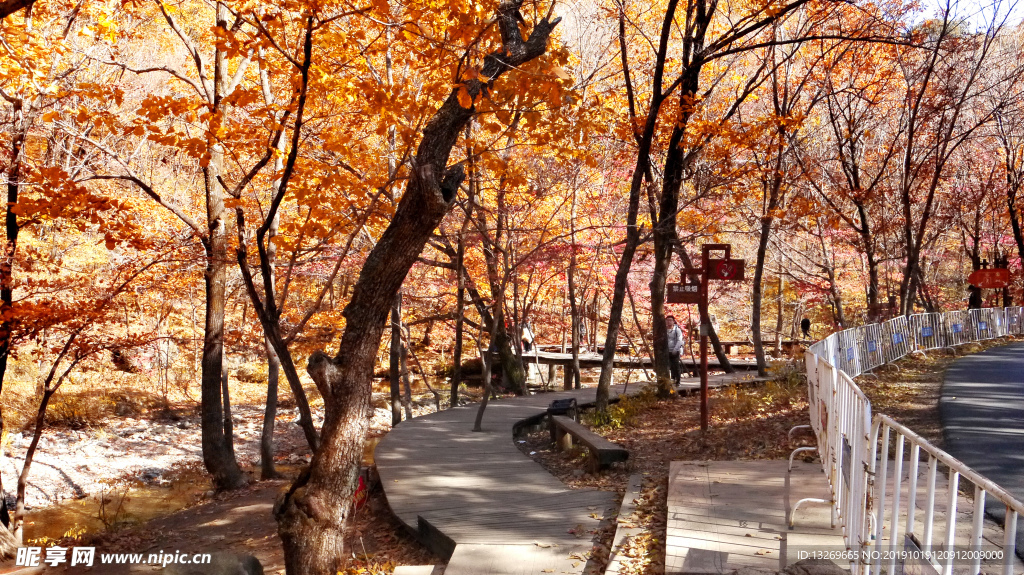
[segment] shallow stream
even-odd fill
[[[154,485],[138,481],[110,488],[102,493],[75,500],[66,500],[56,505],[28,511],[25,524],[25,537],[28,542],[54,540],[123,529],[154,519],[165,516],[192,505],[213,488],[209,478],[203,471],[176,472],[166,485]],[[373,452],[382,436],[366,438],[363,454],[363,465],[370,466],[374,464]],[[301,470],[302,465],[278,464],[276,470],[288,477],[296,477]],[[258,476],[258,470],[249,469],[252,475]]]

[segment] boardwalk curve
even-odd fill
[[[386,435],[376,447],[375,460],[389,506],[398,518],[430,549],[449,562],[445,574],[540,573],[549,568],[555,573],[582,573],[586,562],[581,555],[591,548],[591,533],[603,517],[613,514],[618,502],[615,492],[570,489],[518,449],[512,436],[516,427],[541,418],[552,400],[575,397],[580,404],[592,403],[596,389],[586,389],[491,401],[485,413],[481,432],[471,432],[478,405],[467,405],[405,421]],[[613,386],[612,398],[622,392],[622,386]],[[639,385],[630,385],[628,392],[639,391]]]

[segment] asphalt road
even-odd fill
[[[946,451],[1004,488],[1020,500],[1024,501],[1024,343],[1013,343],[961,358],[954,362],[946,372],[940,400],[940,410],[943,426]],[[1001,522],[1005,514],[1005,506],[990,498],[986,506],[988,513]],[[1017,538],[1017,554],[1024,559],[1024,518],[1018,523]]]

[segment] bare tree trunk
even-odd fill
[[[774,354],[776,358],[782,357],[782,333],[784,320],[783,316],[784,312],[784,296],[785,284],[780,262],[779,268],[778,283],[778,299],[774,346]]]
[[[474,421],[473,431],[478,432],[482,431],[482,421],[490,397],[493,391],[492,380],[492,370],[494,358],[495,346],[495,338],[497,331],[497,323],[492,325],[489,342],[486,352],[478,341],[478,347],[481,353],[483,384],[483,396]]]
[[[875,314],[872,312],[873,306],[877,306],[879,299],[879,265],[875,253],[875,242],[870,218],[863,203],[857,203],[858,211],[860,218],[860,234],[866,259],[868,270],[867,302],[869,311],[869,321],[873,321],[878,318],[870,317]]]
[[[657,382],[658,396],[664,399],[670,397],[674,388],[674,382],[670,376],[670,362],[668,346],[665,307],[665,289],[672,256],[678,243],[676,221],[685,160],[683,137],[691,112],[681,112],[668,144],[661,198],[658,208],[657,224],[653,230],[655,266],[650,284],[654,361],[654,369]],[[700,64],[688,68],[682,75],[682,102],[696,93]],[[699,44],[694,49],[699,51]]]
[[[233,421],[230,400],[228,370],[223,370],[221,377],[224,414],[224,431],[225,441],[230,453],[231,457],[234,458],[235,454],[233,443],[234,436],[233,433]]]
[[[452,206],[465,174],[462,164],[448,167],[451,149],[476,110],[459,105],[460,90],[474,98],[480,96],[486,84],[505,72],[545,53],[550,34],[559,20],[538,20],[527,39],[523,40],[519,26],[521,0],[517,0],[500,5],[496,20],[502,34],[504,48],[486,57],[478,78],[465,80],[458,89],[452,90],[436,114],[426,123],[406,188],[390,222],[365,261],[351,299],[343,313],[346,323],[337,354],[332,357],[319,351],[310,358],[307,370],[324,398],[325,416],[321,443],[308,470],[274,506],[285,551],[285,564],[288,575],[335,575],[343,563],[344,551],[344,528],[349,517],[367,430],[371,395],[370,380],[386,321],[396,293],[434,230]]]
[[[757,364],[757,371],[760,376],[767,376],[767,367],[763,343],[761,339],[761,319],[763,275],[768,241],[770,236],[773,218],[766,216],[761,218],[761,224],[760,235],[753,278],[752,297],[751,335]]]
[[[411,376],[408,364],[409,348],[409,343],[403,339],[400,346],[400,370],[403,387],[403,392],[401,400],[407,422],[413,418],[411,406]],[[399,318],[399,329],[404,331],[404,329]]]
[[[468,233],[472,210],[467,209],[460,231],[454,264],[456,269],[457,279],[457,291],[455,337],[453,349],[453,368],[450,397],[450,407],[456,407],[459,403],[459,390],[463,377],[462,371],[463,333],[465,321],[465,297],[466,287],[464,266],[465,254],[465,238]],[[474,193],[472,181],[470,181],[470,201],[468,205],[472,205],[472,198]]]
[[[571,369],[574,389],[581,389],[581,377],[579,357],[581,319],[576,299],[576,292],[575,277],[577,270],[575,213],[576,215],[576,195],[574,189],[572,199],[572,210],[570,220],[570,259],[567,277],[567,295],[570,308],[571,328],[571,351],[572,357],[571,364],[563,369]],[[569,381],[567,374],[564,381]]]
[[[205,287],[206,303],[204,344],[202,357],[201,412],[203,457],[206,468],[213,476],[215,486],[220,490],[233,489],[245,484],[245,479],[235,458],[224,424],[224,398],[222,390],[224,326],[225,316],[225,286],[227,275],[227,222],[225,218],[224,192],[218,179],[223,168],[224,154],[222,145],[211,136],[208,163],[203,169],[209,234],[204,243],[206,254]],[[230,78],[227,69],[227,56],[219,47],[214,56],[214,109],[223,114],[226,109],[223,99]],[[227,31],[229,14],[225,5],[220,1],[216,5],[216,27]]]
[[[401,375],[401,357],[402,353],[401,332],[400,326],[402,294],[400,290],[394,300],[391,310],[391,334],[389,360],[390,399],[392,418],[392,426],[398,425],[402,420]]]
[[[10,161],[6,175],[7,184],[5,225],[6,239],[4,247],[3,258],[0,262],[0,371],[0,394],[2,394],[11,347],[14,312],[13,311],[13,270],[20,227],[17,216],[13,210],[18,203],[20,184],[20,174],[22,158],[22,149],[27,131],[27,123],[24,116],[23,103],[19,98],[13,105],[13,116],[18,127],[12,136]],[[5,423],[2,406],[0,406],[0,436],[5,431]],[[0,498],[5,493],[0,480]],[[5,457],[0,451],[0,458]]]
[[[217,183],[208,179],[208,201],[212,217],[210,235],[207,246],[206,293],[206,312],[204,342],[202,358],[201,412],[203,457],[207,470],[213,475],[215,487],[222,490],[237,488],[244,484],[244,478],[234,457],[224,423],[223,366],[223,339],[225,304],[226,258],[226,236],[222,216],[224,199],[216,189]]]
[[[274,447],[273,436],[276,420],[278,397],[280,362],[269,341],[265,337],[265,346],[268,363],[268,376],[267,397],[260,442],[261,464],[261,479],[266,480],[281,477],[274,467]]]

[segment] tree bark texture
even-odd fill
[[[233,489],[246,483],[234,455],[224,424],[224,398],[222,392],[223,354],[225,310],[225,293],[228,261],[227,250],[228,243],[223,190],[218,179],[222,170],[224,158],[223,147],[211,133],[208,143],[209,155],[208,164],[203,169],[206,203],[208,234],[204,241],[206,259],[205,282],[205,318],[201,384],[201,413],[202,447],[204,464],[213,477],[215,487],[220,490]],[[223,50],[217,48],[214,58],[214,94],[213,109],[220,115],[227,113],[223,99],[228,82],[227,59]],[[227,30],[228,10],[223,3],[218,2],[216,10],[216,27]]]
[[[30,8],[34,4],[35,0],[0,0],[0,20],[6,18],[7,16],[24,8]]]
[[[211,159],[211,167],[206,170],[208,220],[210,225],[210,232],[205,244],[206,249],[204,342],[202,355],[201,398],[202,451],[206,469],[213,475],[214,484],[218,490],[234,489],[244,484],[244,478],[235,458],[224,427],[224,399],[222,391],[223,353],[225,306],[225,288],[227,265],[227,242],[224,215],[223,196],[215,179],[214,163]],[[216,155],[223,157],[219,152],[212,152]]]
[[[763,377],[767,375],[767,366],[763,343],[761,339],[761,313],[763,294],[763,275],[766,257],[767,247],[770,236],[773,218],[769,216],[761,217],[761,228],[753,279],[752,294],[751,334],[757,365],[758,374]]]

